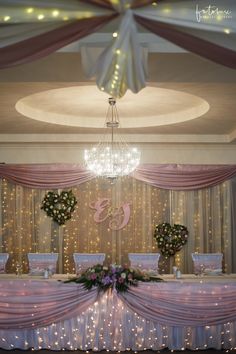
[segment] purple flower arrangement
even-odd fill
[[[128,290],[130,286],[137,286],[139,281],[147,282],[150,281],[162,281],[162,279],[157,277],[153,277],[141,271],[141,270],[129,268],[128,266],[115,265],[113,264],[107,267],[100,264],[94,266],[89,268],[83,273],[78,277],[67,280],[66,283],[69,282],[82,283],[86,289],[90,290],[93,286],[98,287],[98,291],[105,291],[109,289],[115,289],[119,292],[123,292]]]

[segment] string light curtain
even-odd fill
[[[153,235],[155,225],[161,222],[180,223],[188,227],[190,236],[186,245],[176,256],[175,261],[184,273],[192,272],[191,252],[224,252],[224,265],[226,272],[232,272],[232,254],[236,251],[231,226],[231,182],[227,181],[214,187],[191,191],[175,191],[160,189],[149,185],[130,177],[122,177],[113,185],[102,179],[94,179],[71,189],[79,202],[70,220],[63,226],[59,226],[54,222],[40,209],[46,190],[42,189],[31,189],[17,185],[4,179],[1,180],[0,244],[2,252],[10,252],[10,259],[7,270],[14,273],[17,261],[23,266],[23,270],[27,273],[27,252],[59,252],[59,272],[74,273],[73,252],[106,252],[106,263],[128,263],[128,252],[157,252],[157,247]],[[112,230],[109,226],[113,209],[119,207],[124,203],[130,203],[130,218],[128,224],[120,230]],[[109,198],[111,204],[105,212],[109,215],[101,224],[94,221],[95,210],[90,207],[99,198]],[[173,261],[162,259],[160,267],[161,271],[168,272]]]

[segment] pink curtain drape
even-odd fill
[[[189,165],[167,164],[145,164],[138,167],[133,174],[133,177],[139,180],[147,183],[159,188],[175,190],[192,190],[210,187],[217,185],[235,176],[236,176],[236,165]]]
[[[65,284],[54,281],[50,282],[46,281],[23,280],[16,280],[12,281],[6,280],[1,280],[0,299],[0,329],[34,328],[46,326],[64,319],[68,319],[80,314],[96,301],[97,295],[96,287],[90,291],[84,289],[83,285],[73,284]]]
[[[162,189],[181,190],[195,190],[214,186],[223,182],[236,176],[236,165],[200,165],[152,164],[143,164],[138,167],[132,175],[136,179]],[[31,188],[39,188],[43,189],[48,188],[61,188],[72,187],[88,181],[94,178],[93,174],[77,164],[0,164],[0,178],[4,178],[16,184]]]
[[[156,21],[136,15],[135,16],[136,21],[151,32],[189,51],[222,65],[226,66],[230,68],[236,69],[236,52],[232,50],[225,47],[220,46],[216,44],[195,36],[189,33],[181,31],[173,25]]]
[[[25,187],[34,188],[39,188],[43,189],[48,188],[55,188],[55,189],[75,186],[88,181],[94,178],[94,175],[90,172],[84,169],[80,165],[74,164],[12,164],[6,165],[2,164],[4,165],[0,165],[0,177],[5,178],[14,183],[21,185]]]
[[[131,8],[137,8],[141,7],[146,6],[153,3],[153,0],[133,0],[133,3],[131,4]]]
[[[114,18],[119,15],[114,9],[110,0],[83,0],[83,1],[99,7],[113,10],[112,15],[95,17],[79,20],[55,30],[34,37],[5,47],[0,48],[0,69],[1,69],[25,63],[44,57],[60,48],[89,34],[95,32],[102,26]],[[143,17],[139,15],[135,15],[135,21],[150,31],[183,48],[215,62],[236,69],[236,54],[235,50],[230,49],[225,46],[214,43],[209,40],[206,40],[178,28],[172,24],[164,23]],[[145,0],[135,0],[131,7],[136,8],[148,5],[153,1]]]
[[[174,326],[195,326],[214,325],[226,323],[231,321],[235,321],[236,317],[236,302],[235,295],[236,285],[235,283],[224,285],[208,283],[193,282],[181,284],[165,282],[167,283],[149,283],[151,284],[140,283],[137,288],[131,288],[128,292],[119,294],[120,299],[133,311],[147,320],[160,322],[158,323]]]
[[[131,287],[128,292],[117,294],[123,305],[124,317],[128,319],[127,308],[145,319],[158,324],[180,327],[188,326],[193,327],[224,324],[236,320],[236,283],[227,279],[225,282],[188,282],[181,284],[177,282],[151,283],[139,283],[138,287]],[[117,295],[115,291],[106,294],[102,293],[98,296],[97,287],[85,291],[82,284],[68,284],[45,280],[5,280],[1,279],[0,300],[0,330],[25,329],[39,328],[81,315],[97,301],[97,311],[107,302],[107,308],[105,308],[112,317],[108,317],[111,322],[111,329],[115,329],[120,315],[117,311],[118,306],[111,306],[117,303]],[[104,325],[104,322],[96,324],[98,328]]]
[[[103,7],[109,9],[113,9],[113,7],[110,1],[111,0],[79,0],[82,2],[86,2],[84,3],[95,5],[101,7]]]
[[[53,30],[2,48],[0,48],[0,68],[7,68],[16,65],[27,63],[46,56],[65,46],[90,34],[94,32],[117,16],[117,14],[115,13],[111,15],[94,17],[86,19],[77,20]]]

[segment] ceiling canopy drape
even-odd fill
[[[120,25],[115,25],[114,30],[117,34],[103,51],[92,71],[95,75],[98,88],[116,97],[122,97],[128,89],[136,93],[144,87],[147,79],[144,54],[138,36],[137,23],[153,33],[185,49],[205,58],[234,69],[236,68],[236,24],[235,20],[236,10],[236,2],[232,0],[215,0],[213,5],[207,3],[203,0],[197,2],[190,0],[163,0],[159,1],[139,0],[65,0],[31,1],[30,3],[24,0],[2,0],[0,6],[4,21],[0,25],[0,65],[1,69],[28,62],[45,56],[71,43],[99,30],[110,21],[118,17]]]

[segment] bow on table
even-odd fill
[[[28,0],[0,0],[0,12],[4,14],[0,26],[0,69],[29,62],[43,57],[71,43],[99,30],[109,22],[115,20],[116,27],[113,37],[108,45],[100,55],[94,65],[87,63],[86,71],[91,76],[95,76],[97,85],[99,89],[108,93],[114,97],[122,97],[129,88],[135,94],[145,87],[147,78],[147,52],[140,42],[137,24],[145,28],[149,31],[187,50],[195,53],[215,62],[236,69],[236,24],[234,20],[236,12],[236,2],[232,0],[225,0],[222,6],[222,1],[214,0],[214,6],[207,4],[205,0],[200,0],[196,3],[192,0],[161,0],[157,1],[143,0],[30,0],[30,8]]]

